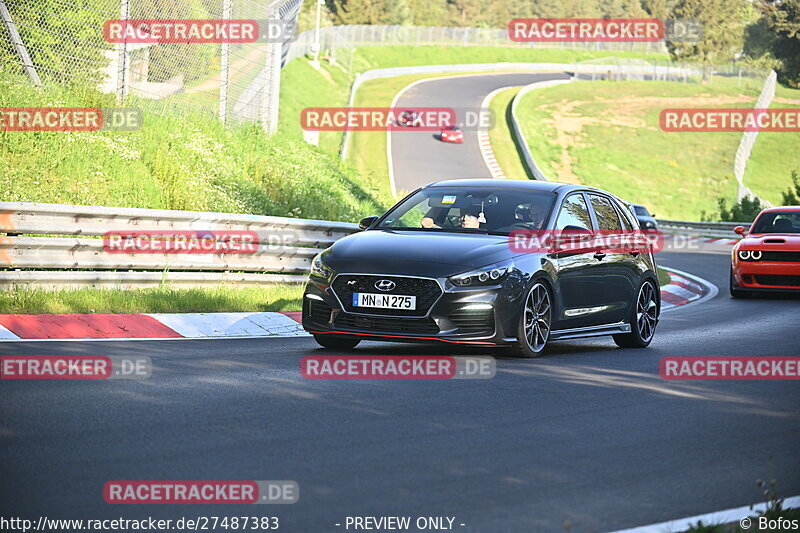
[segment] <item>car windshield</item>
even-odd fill
[[[418,192],[391,210],[377,227],[381,229],[483,233],[498,235],[509,235],[512,231],[520,229],[541,229],[548,218],[554,204],[555,193],[543,191],[530,191],[500,188],[496,189],[460,187],[456,188],[430,187]]]
[[[771,212],[763,213],[756,221],[753,226],[751,233],[761,234],[764,233],[800,233],[800,212],[792,211],[784,212]]]
[[[636,205],[638,206],[634,206],[635,211],[636,215],[641,216],[650,216],[650,214],[646,207]]]

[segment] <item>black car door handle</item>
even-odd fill
[[[603,260],[606,256],[607,254],[602,252],[598,252],[594,254],[594,258],[598,260]]]

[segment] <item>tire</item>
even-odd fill
[[[546,349],[552,325],[553,307],[553,299],[549,287],[541,280],[536,280],[526,294],[520,316],[517,331],[517,339],[512,346],[513,354],[519,357],[530,358],[538,357]]]
[[[621,348],[644,348],[650,344],[654,336],[658,319],[657,315],[658,309],[655,286],[651,280],[645,280],[640,286],[632,306],[630,319],[631,333],[613,335],[614,342]]]
[[[348,336],[328,334],[313,334],[315,341],[324,348],[336,350],[350,350],[356,347],[360,343],[361,339],[354,336]]]
[[[736,287],[734,279],[732,267],[731,267],[729,279],[729,286],[730,296],[733,298],[746,298],[753,294],[749,291],[737,288]]]

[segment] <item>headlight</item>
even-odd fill
[[[746,250],[740,250],[738,253],[739,259],[746,261],[756,261],[760,260],[762,256],[762,252],[759,250],[752,250],[754,251]]]
[[[322,252],[312,259],[311,270],[311,275],[322,278],[327,280],[331,278],[334,272],[326,265],[322,259]]]
[[[511,270],[513,266],[513,261],[507,261],[450,277],[449,279],[454,285],[459,286],[486,285],[495,284],[504,278]]]

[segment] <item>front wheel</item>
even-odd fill
[[[314,338],[316,342],[325,348],[337,350],[349,350],[355,348],[360,343],[361,339],[353,336],[345,336],[329,334],[313,334]]]
[[[640,348],[647,347],[653,339],[658,318],[658,306],[654,284],[648,280],[641,285],[635,303],[630,322],[631,329],[631,333],[613,335],[613,339],[619,347],[628,348]]]
[[[544,350],[548,342],[552,321],[552,299],[548,288],[542,281],[536,281],[529,290],[524,302],[523,310],[520,317],[517,334],[517,339],[513,346],[514,351],[517,356],[531,358],[539,356]]]

